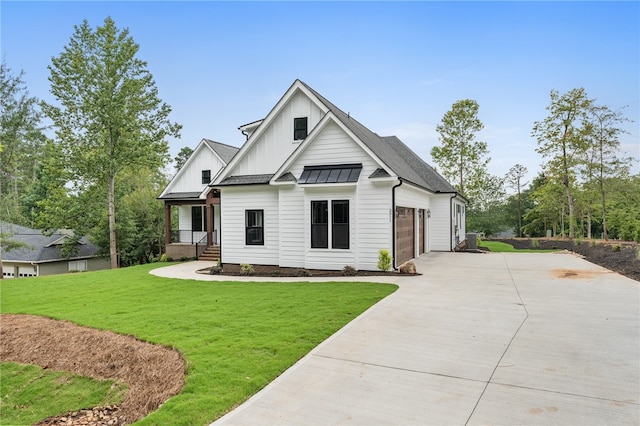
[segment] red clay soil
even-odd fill
[[[173,349],[141,341],[133,337],[79,326],[67,321],[60,321],[37,316],[5,314],[0,316],[0,359],[4,362],[14,362],[37,365],[54,370],[70,371],[81,375],[98,379],[111,379],[126,383],[128,391],[122,403],[115,407],[95,407],[42,420],[36,425],[123,425],[133,423],[155,410],[170,397],[177,394],[184,387],[185,363],[180,353]]]
[[[600,241],[593,243],[591,241],[574,239],[575,240],[563,239],[537,239],[533,240],[525,238],[516,238],[512,239],[502,239],[494,240],[510,244],[517,249],[533,249],[566,250],[571,251],[580,255],[588,261],[640,282],[640,245],[632,242],[610,241]]]

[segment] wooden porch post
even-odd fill
[[[207,241],[207,245],[209,246],[213,245],[213,220],[214,220],[213,216],[214,210],[213,205],[207,203],[206,208],[206,221]]]
[[[166,202],[165,203],[165,242],[167,245],[171,243],[171,205]]]

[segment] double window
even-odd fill
[[[308,133],[307,128],[307,117],[302,117],[298,118],[294,118],[294,140],[302,140],[306,138]]]
[[[350,237],[349,214],[349,200],[332,200],[331,202],[324,200],[322,201],[311,201],[311,248],[329,248],[329,244],[334,249],[349,249]]]
[[[264,245],[264,210],[245,210],[245,239],[246,245]]]

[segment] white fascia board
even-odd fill
[[[213,152],[217,157],[217,153],[212,149],[211,149],[205,141],[204,137],[196,147],[191,155],[184,164],[178,171],[167,185],[158,198],[160,198],[167,194],[173,185],[174,181],[178,179],[188,168],[190,163],[195,160],[194,159],[197,155],[197,153],[201,150],[203,145]],[[224,161],[221,162],[224,163]]]
[[[238,129],[243,132],[246,131],[257,128],[264,120],[265,119],[261,119],[253,122],[252,122],[239,126]]]
[[[271,110],[266,117],[262,120],[257,128],[250,136],[230,162],[210,185],[214,186],[219,183],[231,174],[236,167],[238,163],[242,161],[246,154],[270,125],[273,120],[277,117],[280,112],[291,100],[298,91],[302,92],[308,97],[323,111],[327,111],[326,106],[321,102],[297,79],[294,82]]]

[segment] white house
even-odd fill
[[[211,251],[213,257],[219,256],[219,240],[220,218],[219,204],[220,200],[218,191],[208,186],[214,176],[222,170],[237,152],[238,148],[203,138],[192,154],[163,191],[158,198],[164,201],[165,209],[165,218],[166,250],[167,255],[177,259],[181,257],[199,257],[207,247],[214,247]],[[172,220],[172,211],[177,210],[177,221]]]
[[[248,140],[225,166],[216,158],[206,169],[222,168],[210,186],[219,192],[219,209],[212,215],[221,245],[221,261],[224,265],[245,263],[300,268],[338,270],[349,264],[359,270],[376,270],[380,248],[392,252],[395,267],[430,250],[451,251],[465,234],[465,199],[440,175],[395,136],[381,137],[345,113],[300,80],[296,80],[265,118],[240,127]],[[188,199],[183,194],[181,200],[204,200],[208,191],[203,186],[198,192],[189,186],[180,187],[172,182],[160,198],[170,199],[182,191],[192,194]],[[206,167],[186,165],[188,174]]]

